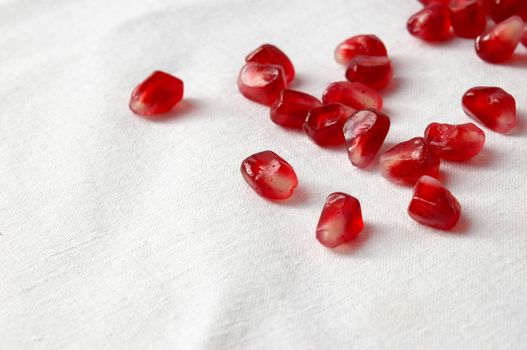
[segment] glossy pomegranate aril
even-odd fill
[[[352,164],[360,168],[365,168],[372,162],[384,142],[390,127],[390,118],[385,114],[375,110],[361,110],[353,114],[344,124],[343,131],[347,146],[348,156]]]
[[[523,0],[490,0],[490,14],[493,20],[497,23],[501,22],[508,18],[515,15],[519,16],[523,18],[523,20],[527,20],[527,1]]]
[[[346,105],[356,110],[372,108],[379,110],[383,108],[383,103],[381,95],[375,90],[361,83],[355,82],[341,81],[330,84],[323,93],[322,101],[326,104],[336,102]]]
[[[453,228],[459,220],[461,211],[461,206],[455,197],[437,180],[429,176],[423,176],[418,181],[416,185],[414,194],[408,209],[408,214],[416,221],[421,224],[442,230],[449,230]]]
[[[266,64],[272,64],[282,66],[284,70],[286,80],[288,84],[294,80],[295,74],[295,70],[293,65],[291,61],[285,53],[275,46],[270,44],[264,44],[256,49],[246,57],[246,62],[250,62]]]
[[[382,175],[386,178],[396,183],[403,184],[413,184],[423,175],[437,176],[439,172],[440,160],[432,151],[430,147],[422,137],[417,137],[398,144],[380,156],[380,166]]]
[[[386,86],[390,81],[393,75],[393,70],[390,59],[388,57],[380,56],[357,56],[351,60],[346,70],[346,80],[353,82],[358,82],[368,86],[374,89],[379,90]]]
[[[298,179],[293,169],[285,160],[275,153],[271,151],[264,151],[252,155],[244,160],[241,165],[241,172],[245,180],[260,196],[274,200],[280,200],[289,198],[298,184]]]
[[[183,81],[171,75],[161,71],[156,71],[141,83],[133,90],[129,104],[129,108],[135,113],[139,115],[148,116],[160,114],[168,112],[178,103],[183,99],[184,87]]]
[[[504,21],[499,23],[495,26],[477,37],[475,44],[475,48],[478,55],[483,60],[493,63],[499,63],[507,60],[511,58],[519,43],[522,37],[524,28],[524,22],[519,16],[513,16]]]
[[[238,79],[238,87],[241,93],[247,98],[253,101],[269,106],[274,103],[281,93],[286,87],[286,83],[282,66],[249,62],[242,67]]]
[[[364,227],[360,203],[357,199],[347,194],[337,192],[329,195],[324,206],[317,226],[316,237],[319,242],[326,247],[331,248],[335,248],[352,240],[358,236]]]
[[[431,42],[438,42],[448,40],[451,36],[451,25],[449,7],[441,4],[433,4],[412,15],[407,23],[407,29],[410,34],[423,40]]]
[[[485,30],[487,22],[486,16],[482,5],[475,0],[463,1],[450,8],[451,13],[450,14],[451,21],[454,32],[458,37],[467,38],[475,38]]]
[[[454,161],[461,161],[469,159],[473,157],[481,151],[485,142],[485,135],[483,131],[475,125],[470,123],[459,125],[455,125],[435,123],[431,123],[425,130],[425,138],[433,152],[441,158]]]
[[[387,51],[382,41],[376,35],[356,35],[340,43],[335,50],[335,59],[338,63],[346,65],[355,57],[360,55],[377,56],[387,56]]]
[[[346,120],[354,111],[348,107],[338,103],[332,103],[311,109],[304,123],[303,128],[309,138],[320,146],[332,146],[344,143],[343,126]]]
[[[516,103],[514,97],[502,89],[497,87],[475,87],[468,90],[464,95],[462,99],[463,109],[467,115],[479,121],[492,130],[501,133],[505,133],[515,127],[517,122],[516,111]]]
[[[277,124],[285,127],[296,128],[302,128],[303,124],[305,121],[310,110],[315,107],[321,106],[322,104],[319,100],[308,94],[290,89],[286,89],[281,92],[279,97],[271,107],[270,112],[270,116],[272,121]]]

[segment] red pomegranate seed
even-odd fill
[[[523,0],[490,0],[490,14],[493,20],[497,23],[501,22],[508,18],[512,16],[517,15],[521,17],[525,20],[527,20],[527,1]]]
[[[475,87],[468,90],[464,95],[462,99],[463,109],[467,115],[479,121],[490,129],[497,132],[505,133],[514,128],[517,122],[516,113],[516,103],[514,97],[502,89],[497,87]]]
[[[356,110],[372,108],[379,110],[383,108],[383,103],[381,95],[375,90],[361,83],[355,82],[341,81],[330,84],[323,93],[322,100],[324,104],[337,102],[344,104]]]
[[[282,66],[284,70],[285,76],[287,83],[291,83],[294,79],[295,75],[295,70],[293,64],[285,53],[275,46],[270,44],[264,44],[256,49],[246,57],[246,62],[250,62],[266,64],[272,64]]]
[[[293,169],[285,160],[275,153],[271,151],[264,151],[252,155],[244,160],[241,165],[241,172],[246,182],[261,196],[273,200],[280,200],[289,198],[298,184],[298,179]]]
[[[267,64],[262,64],[249,62],[242,67],[238,79],[238,87],[241,93],[247,98],[256,102],[269,106],[274,103],[279,96],[282,90],[286,89],[286,83],[282,66]]]
[[[348,156],[352,164],[360,168],[365,168],[372,162],[384,142],[390,127],[390,118],[385,114],[375,110],[362,110],[353,114],[345,123],[343,129],[344,136],[347,144]]]
[[[505,61],[511,58],[522,37],[524,28],[524,22],[519,16],[513,16],[493,27],[477,37],[475,44],[476,51],[480,58],[491,63],[497,63]]]
[[[335,248],[352,240],[360,234],[364,227],[360,203],[357,199],[344,193],[337,192],[329,195],[325,203],[317,226],[316,237],[319,242],[326,247],[331,248]]]
[[[350,108],[344,105],[337,103],[331,103],[311,109],[303,126],[305,132],[310,139],[321,146],[334,146],[344,143],[343,126],[346,120],[354,111]]]
[[[422,137],[417,137],[398,144],[380,156],[380,166],[382,174],[384,177],[396,183],[403,184],[413,184],[423,175],[437,176],[439,172],[440,159],[433,153],[430,147]]]
[[[485,135],[483,131],[475,125],[470,123],[459,125],[455,125],[435,123],[431,123],[425,130],[425,138],[433,152],[441,158],[454,161],[463,161],[472,158],[482,150],[485,142]]]
[[[393,75],[393,70],[390,59],[388,57],[380,56],[357,56],[349,62],[346,72],[346,79],[352,82],[358,82],[375,89],[379,90],[386,86],[390,81]]]
[[[487,22],[486,16],[482,5],[475,0],[465,1],[458,3],[450,8],[450,16],[454,32],[458,37],[467,38],[475,38],[485,30]]]
[[[449,230],[453,228],[459,220],[461,209],[460,205],[456,198],[437,180],[429,176],[423,176],[418,181],[416,185],[414,194],[408,209],[409,216],[419,223],[424,225],[443,230]]]
[[[440,4],[433,4],[412,15],[407,23],[407,28],[410,34],[423,40],[431,42],[438,42],[448,40],[451,36],[451,25],[449,8],[447,6]]]
[[[311,109],[322,105],[321,101],[310,95],[302,92],[286,89],[281,92],[279,97],[271,107],[270,112],[270,116],[272,121],[277,124],[285,127],[296,128],[302,128],[308,114]]]
[[[346,65],[355,57],[360,55],[377,56],[387,56],[387,51],[382,41],[376,35],[358,35],[347,39],[338,45],[335,51],[335,59],[338,63]]]
[[[150,116],[165,113],[171,110],[175,105],[181,101],[183,97],[184,87],[183,81],[171,75],[161,71],[156,71],[141,83],[133,90],[129,104],[129,108],[135,113],[139,115]]]

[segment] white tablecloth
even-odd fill
[[[0,349],[518,349],[527,349],[527,234],[525,173],[527,168],[526,86],[527,50],[523,47],[512,64],[487,65],[476,57],[471,41],[458,39],[443,45],[427,45],[409,35],[405,28],[407,18],[421,7],[417,1],[347,0],[198,1],[0,0]],[[474,85],[501,86],[517,98],[522,125],[508,137],[488,131],[485,151],[466,164],[443,163],[442,179],[463,206],[463,218],[455,233],[443,233],[418,225],[405,213],[413,189],[396,186],[381,177],[377,167],[363,172],[351,166],[344,151],[321,149],[300,133],[285,131],[270,122],[267,108],[244,99],[236,88],[236,77],[247,53],[266,41],[278,45],[293,59],[299,75],[293,87],[319,96],[328,83],[343,79],[343,69],[333,61],[333,49],[342,39],[358,33],[375,33],[385,41],[395,67],[394,84],[383,93],[392,124],[386,147],[421,134],[429,122],[468,123],[459,103],[463,92]],[[346,192],[360,198],[367,227],[359,240],[342,253],[323,248],[313,236],[325,196],[334,191]],[[301,184],[290,202],[276,204],[261,199],[244,182],[239,171],[240,162],[248,155],[267,149],[275,150],[295,167]],[[133,115],[127,105],[132,88],[156,68],[175,74],[186,82],[185,100],[168,120],[152,122]]]

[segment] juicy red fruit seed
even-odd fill
[[[322,100],[324,104],[338,102],[357,110],[372,108],[379,110],[381,110],[383,106],[383,101],[381,95],[375,90],[361,83],[355,82],[341,81],[330,84],[326,89],[323,94]]]
[[[295,172],[291,166],[285,160],[275,153],[271,151],[264,151],[252,155],[244,160],[241,165],[241,172],[246,182],[261,196],[273,200],[281,200],[289,198],[298,184],[298,180]]]
[[[455,125],[435,123],[430,123],[425,131],[425,138],[433,152],[441,158],[454,161],[463,161],[471,158],[478,154],[483,148],[485,141],[485,135],[483,131],[475,125],[470,123],[459,125]]]
[[[523,18],[523,20],[527,20],[527,1],[523,0],[490,0],[490,14],[493,20],[498,23],[514,15],[517,15]]]
[[[286,89],[281,92],[279,97],[271,107],[270,112],[270,116],[272,121],[277,124],[285,127],[296,128],[302,128],[308,114],[311,109],[322,105],[321,101],[310,95],[302,92]]]
[[[407,23],[407,29],[410,34],[423,40],[431,42],[438,42],[448,40],[451,36],[451,29],[450,12],[448,6],[440,4],[433,4],[412,15]]]
[[[346,120],[354,111],[348,107],[338,103],[332,103],[311,109],[304,123],[303,128],[308,137],[317,144],[321,146],[334,146],[344,143],[343,126]]]
[[[382,175],[393,182],[402,184],[413,185],[421,176],[426,175],[437,177],[439,172],[440,160],[432,151],[427,142],[420,136],[398,144],[380,156],[380,166]]]
[[[360,203],[357,199],[344,193],[337,192],[329,195],[325,203],[317,226],[316,237],[319,242],[326,247],[331,248],[335,248],[352,240],[360,234],[364,227]]]
[[[475,38],[485,30],[487,21],[483,6],[475,0],[471,0],[458,3],[450,8],[450,16],[453,30],[458,37],[467,38]]]
[[[499,23],[495,26],[477,37],[475,44],[475,48],[477,53],[480,58],[488,62],[495,63],[499,63],[507,60],[511,58],[519,43],[522,37],[524,29],[524,22],[519,16],[513,16],[504,21]]]
[[[456,225],[460,217],[461,207],[457,199],[437,180],[429,176],[423,176],[418,181],[416,185],[414,194],[408,209],[409,215],[416,221],[421,224],[442,230],[450,230]]]
[[[133,90],[129,104],[129,108],[136,114],[146,116],[156,115],[168,112],[178,103],[183,99],[184,87],[183,81],[167,73],[160,71],[156,71],[141,83]]]
[[[347,39],[338,45],[335,51],[335,60],[341,64],[346,65],[355,57],[360,55],[377,56],[387,56],[387,51],[385,46],[381,40],[375,35],[357,35]]]
[[[391,62],[388,57],[378,56],[358,56],[350,61],[346,71],[346,80],[353,82],[358,82],[377,90],[384,88],[390,81],[393,75],[393,70]]]
[[[269,106],[274,103],[281,93],[286,87],[286,83],[283,68],[277,65],[254,63],[249,62],[242,67],[238,79],[238,87],[241,93],[247,98],[256,102]]]
[[[270,44],[264,44],[259,47],[251,53],[245,58],[246,62],[250,62],[266,64],[272,64],[282,66],[284,71],[286,80],[288,84],[294,80],[295,74],[295,70],[293,65],[291,61],[285,53],[275,46]]]
[[[468,90],[464,95],[462,99],[463,109],[467,115],[479,121],[492,130],[501,133],[506,133],[517,125],[516,108],[515,98],[499,87],[475,87]]]
[[[352,115],[344,124],[343,131],[347,146],[348,152],[348,156],[352,164],[360,168],[365,168],[372,162],[384,142],[390,127],[390,118],[385,114],[375,110],[361,110]]]

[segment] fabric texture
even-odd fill
[[[526,49],[521,47],[512,63],[490,66],[477,58],[472,41],[459,39],[440,45],[429,45],[409,36],[405,27],[407,18],[422,6],[416,1],[192,0],[124,1],[74,0],[0,0],[0,97],[0,349],[519,349],[527,349],[527,235],[526,199],[527,123]],[[462,220],[453,233],[442,233],[417,224],[405,213],[413,189],[394,185],[380,176],[377,165],[363,172],[351,166],[344,150],[322,150],[299,132],[287,131],[270,122],[267,108],[244,99],[235,86],[245,55],[264,42],[273,43],[285,51],[295,64],[299,76],[291,87],[319,96],[330,82],[344,79],[344,70],[333,60],[333,48],[346,37],[361,33],[374,33],[383,39],[394,63],[394,83],[383,92],[386,112],[393,120],[384,148],[421,134],[430,122],[464,123],[472,121],[461,110],[461,96],[468,88],[479,85],[500,86],[517,98],[521,125],[507,137],[486,130],[487,142],[484,151],[466,164],[443,163],[441,179],[462,203]],[[300,184],[292,200],[275,204],[259,197],[245,184],[238,167],[246,156],[267,149],[275,150],[296,169]],[[338,190],[360,198],[366,227],[360,239],[343,251],[326,250],[315,239],[315,227],[326,196]],[[185,81],[185,99],[166,120],[150,121],[131,114],[127,104],[132,89],[155,69],[170,72]]]

